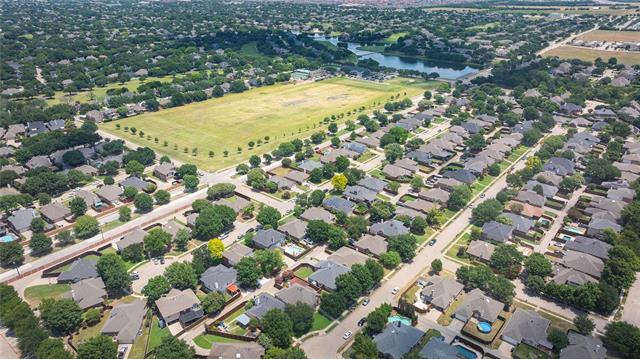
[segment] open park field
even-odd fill
[[[612,57],[616,57],[619,63],[630,65],[640,64],[640,53],[634,52],[609,51],[571,46],[561,46],[544,53],[546,57],[555,56],[565,59],[574,59],[574,58],[587,61],[592,61],[599,57],[604,61],[606,61]]]
[[[509,13],[516,13],[534,15],[540,15],[554,13],[560,13],[568,15],[583,15],[587,14],[596,15],[623,15],[636,14],[640,13],[640,8],[631,6],[619,6],[615,7],[603,6],[581,6],[577,7],[563,6],[523,6],[501,5],[496,7],[499,11]]]
[[[593,41],[623,42],[640,42],[640,32],[636,31],[622,31],[600,30],[595,30],[587,33],[579,37],[580,40]]]
[[[326,131],[326,124],[322,124],[323,118],[344,113],[340,121],[355,120],[358,114],[353,111],[363,107],[368,111],[382,107],[387,100],[396,95],[414,97],[423,93],[425,89],[435,87],[437,82],[398,78],[383,83],[341,78],[334,78],[318,82],[277,85],[253,89],[239,94],[231,94],[223,97],[101,124],[100,129],[142,146],[147,146],[182,162],[193,163],[206,170],[215,170],[230,167],[248,159],[251,155],[269,152],[276,148],[279,143],[297,138],[303,139],[320,130]],[[258,140],[262,140],[262,144],[250,150],[247,143],[253,141],[257,144]],[[137,129],[137,134],[125,131],[125,127]],[[139,136],[140,131],[144,131],[144,137]],[[265,135],[270,139],[265,141]]]

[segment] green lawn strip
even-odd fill
[[[194,338],[194,343],[200,347],[204,349],[210,349],[214,343],[239,343],[243,341],[230,338],[227,338],[219,336],[208,334],[202,334]]]
[[[442,314],[440,316],[437,320],[437,323],[444,326],[448,326],[452,322],[453,318],[453,314],[461,304],[463,302],[464,296],[465,295],[459,295],[449,306],[446,311]]]
[[[296,275],[301,278],[305,279],[310,276],[313,272],[313,269],[312,269],[308,267],[302,267],[295,271],[295,275]]]
[[[166,325],[164,328],[160,328],[158,324],[159,321],[157,317],[154,317],[151,325],[151,329],[149,337],[148,352],[152,350],[160,344],[163,338],[171,335],[169,328]]]
[[[366,152],[358,157],[357,160],[357,161],[361,163],[365,163],[377,157],[378,155],[373,152],[369,151]]]
[[[69,292],[71,288],[69,284],[45,284],[41,285],[38,285],[26,288],[24,294],[25,298],[32,308],[37,307],[43,299],[48,298],[52,298],[57,299],[62,297],[65,293]]]
[[[322,330],[329,326],[331,324],[332,320],[326,317],[318,312],[315,312],[313,318],[313,322],[312,327],[310,331],[315,331]]]
[[[516,160],[528,150],[529,148],[523,145],[519,145],[516,149],[512,151],[510,155],[508,156],[506,160],[512,162],[514,162]]]
[[[576,329],[573,323],[568,320],[558,316],[545,310],[538,310],[538,313],[543,317],[551,321],[551,326],[561,330],[561,331],[566,332],[569,330],[574,330]]]
[[[526,344],[522,343],[515,348],[513,354],[514,358],[525,359],[551,359],[552,357],[546,353],[536,348],[534,348]]]
[[[459,261],[463,262],[467,264],[471,264],[470,258],[464,257],[460,257],[456,254],[458,254],[458,249],[462,247],[466,249],[471,240],[470,233],[466,232],[461,237],[460,235],[454,244],[450,246],[446,252],[446,256]]]
[[[102,315],[100,322],[92,326],[80,329],[79,333],[73,337],[73,342],[76,347],[90,339],[94,337],[99,335],[102,328],[108,319],[110,311],[105,311]]]

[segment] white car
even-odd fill
[[[353,332],[352,331],[348,331],[343,335],[343,339],[346,340],[352,336]]]
[[[399,288],[398,287],[394,287],[391,292],[392,295],[394,295],[398,293],[399,292]]]

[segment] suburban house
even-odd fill
[[[502,340],[515,346],[521,343],[524,343],[536,348],[550,350],[554,347],[547,339],[547,331],[550,324],[550,320],[542,317],[537,312],[520,308],[517,308],[507,323],[501,335]]]
[[[253,254],[253,250],[245,245],[241,243],[236,243],[236,244],[227,249],[223,253],[223,259],[227,265],[231,266],[235,266],[242,258],[250,256]]]
[[[200,301],[193,291],[192,289],[180,290],[173,288],[171,291],[156,301],[156,305],[160,313],[166,324],[170,324],[179,320],[183,326],[187,325],[193,321],[196,320],[204,315],[204,313],[200,306]]]
[[[154,168],[153,173],[154,176],[164,181],[168,181],[175,176],[176,170],[175,166],[171,163],[169,162],[165,162],[163,163],[158,165]]]
[[[553,281],[557,284],[565,284],[569,285],[580,286],[587,283],[598,283],[597,279],[594,278],[573,268],[567,268],[561,265],[556,265],[553,269]]]
[[[95,278],[87,278],[71,284],[70,296],[83,310],[101,305],[107,297],[107,293],[105,289],[105,285],[103,281],[99,276]]]
[[[386,252],[387,252],[387,243],[384,237],[376,235],[364,234],[361,239],[355,242],[354,246],[361,252],[371,254],[377,257],[378,256]]]
[[[443,277],[435,275],[430,278],[420,293],[420,297],[426,304],[430,304],[440,311],[445,311],[449,306],[462,291],[465,286],[453,279],[454,278]]]
[[[354,264],[359,264],[364,265],[369,258],[365,255],[357,251],[346,246],[343,246],[330,255],[327,260],[340,264],[350,269]]]
[[[588,254],[570,250],[567,250],[565,256],[560,260],[561,264],[568,268],[571,268],[581,272],[589,275],[597,279],[601,277],[604,267],[604,263],[601,259]]]
[[[486,321],[492,323],[496,321],[504,307],[504,303],[498,301],[490,297],[480,290],[476,288],[466,294],[463,302],[454,314],[454,317],[464,322],[468,322],[471,318],[475,318],[480,321]]]
[[[298,184],[299,185],[303,184],[309,177],[310,175],[307,173],[300,171],[292,170],[283,177],[286,179],[292,181]]]
[[[208,359],[259,359],[263,357],[265,353],[265,349],[259,344],[255,342],[239,342],[237,343],[217,343],[213,345],[209,354]]]
[[[113,205],[117,204],[124,191],[122,187],[117,186],[113,185],[106,185],[96,191],[96,195],[103,201]]]
[[[323,288],[329,290],[333,291],[337,289],[336,287],[335,280],[339,275],[349,272],[350,268],[336,262],[328,260],[324,260],[316,264],[316,269],[308,278],[309,282],[315,285]]]
[[[342,198],[337,196],[333,196],[323,201],[323,207],[335,213],[339,211],[344,213],[348,215],[351,215],[355,206],[355,203],[347,199]]]
[[[222,292],[226,291],[232,294],[238,291],[236,284],[237,276],[237,271],[233,268],[229,268],[221,264],[208,268],[200,277],[200,282],[202,283],[202,287],[205,292],[211,292],[215,291]]]
[[[303,212],[300,218],[306,221],[319,220],[329,223],[333,222],[335,219],[334,215],[328,211],[320,207],[310,207]]]
[[[608,259],[609,255],[608,254],[609,250],[613,247],[612,245],[597,239],[588,237],[580,236],[576,236],[573,241],[568,241],[564,246],[564,250],[570,250],[588,254],[601,259],[604,260]]]
[[[254,305],[244,313],[244,314],[250,318],[261,319],[269,310],[276,309],[284,310],[286,304],[269,293],[261,293],[254,298]]]
[[[412,326],[403,324],[399,321],[396,322],[388,323],[382,332],[374,336],[373,340],[378,349],[380,357],[387,359],[399,359],[409,352],[412,348],[416,346],[425,333],[422,331]]]
[[[130,303],[124,303],[114,306],[109,315],[109,317],[101,330],[101,334],[113,337],[118,344],[133,344],[142,326],[143,320],[146,314],[146,300],[142,299],[136,299]]]
[[[270,228],[268,229],[264,229],[257,231],[253,238],[253,242],[255,246],[259,249],[272,249],[280,247],[284,243],[286,239],[286,235],[276,230]]]
[[[488,263],[490,260],[492,255],[496,248],[496,246],[486,241],[478,240],[472,240],[469,244],[465,252],[470,256],[471,256],[482,262]]]
[[[299,219],[295,219],[288,222],[278,227],[278,231],[284,233],[290,237],[297,240],[301,240],[305,237],[306,233],[306,229],[308,224],[307,222]]]
[[[602,340],[600,338],[592,336],[585,336],[572,331],[571,330],[568,334],[569,345],[561,350],[559,357],[561,359],[605,359],[607,356],[607,351],[603,344]]]
[[[133,176],[129,176],[120,182],[119,184],[123,189],[127,187],[132,187],[139,191],[143,191],[147,189],[150,183],[146,181],[139,177]]]
[[[162,225],[162,230],[170,234],[174,240],[176,236],[180,230],[184,229],[188,231],[190,230],[182,224],[174,220],[171,220],[166,223]]]
[[[76,194],[76,197],[82,198],[88,208],[93,208],[93,209],[98,211],[102,209],[104,205],[102,201],[100,199],[95,193],[85,190],[80,189]]]
[[[435,203],[446,204],[449,198],[450,193],[440,188],[434,188],[432,189],[423,189],[418,195],[419,198]]]
[[[124,236],[116,242],[116,246],[119,252],[126,248],[132,245],[137,244],[143,244],[144,238],[147,234],[147,232],[139,228],[136,228]]]
[[[409,233],[409,229],[404,225],[404,223],[394,219],[382,222],[373,224],[369,230],[371,234],[378,235],[385,237],[389,237],[401,235]]]
[[[63,220],[71,215],[70,209],[65,206],[55,203],[50,203],[39,208],[40,214],[44,220],[52,224],[56,223]]]
[[[95,278],[99,277],[96,267],[97,260],[93,259],[85,258],[80,258],[73,261],[69,269],[61,273],[57,278],[57,283],[74,283],[84,279]]]
[[[519,215],[514,213],[509,212],[505,212],[500,215],[510,219],[511,225],[513,228],[513,232],[520,235],[527,236],[529,232],[534,226],[534,220]]]
[[[436,337],[432,337],[422,349],[419,353],[419,357],[426,359],[451,359],[459,357],[459,352],[457,348]]]
[[[444,173],[444,176],[448,178],[452,178],[460,182],[467,184],[471,184],[475,182],[476,180],[476,176],[469,171],[467,170],[462,169],[458,170],[451,170]]]
[[[317,306],[319,302],[319,297],[318,293],[309,287],[295,283],[288,287],[289,288],[284,288],[277,292],[274,296],[286,304],[293,305],[299,302],[306,304],[313,308]]]
[[[356,202],[373,202],[376,198],[377,192],[371,190],[365,187],[358,185],[353,186],[347,186],[343,192],[343,196],[347,199]]]
[[[357,184],[361,186],[369,189],[378,193],[382,192],[388,183],[380,179],[373,177],[369,176],[359,180]]]
[[[22,233],[30,229],[31,221],[38,216],[36,212],[33,208],[22,208],[15,211],[8,217],[7,221],[11,227],[18,233]]]
[[[496,221],[491,221],[483,224],[481,231],[482,231],[481,238],[486,241],[489,240],[504,243],[508,242],[512,235],[513,227]]]

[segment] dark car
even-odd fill
[[[357,323],[358,326],[360,327],[364,326],[365,322],[366,324],[367,319],[368,318],[364,317],[360,319]]]

